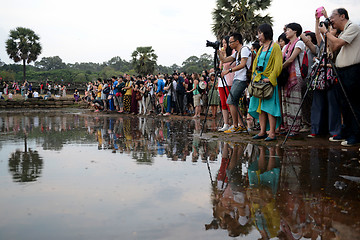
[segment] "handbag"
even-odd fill
[[[281,73],[280,74],[277,79],[277,83],[279,87],[284,87],[286,84],[289,78],[289,73],[288,68],[283,68]],[[283,64],[286,60],[285,57],[288,52],[288,48],[289,44],[288,46],[287,44],[286,53],[283,57]],[[296,47],[294,47],[291,52],[290,56],[291,56],[295,48]]]
[[[138,90],[136,93],[135,99],[136,97],[136,100],[141,100],[142,99],[142,95]]]
[[[325,74],[325,71],[323,67],[317,72],[315,72],[315,68],[311,73],[311,79],[313,79],[311,83],[311,86],[313,90],[325,90],[330,88],[335,84],[337,83],[337,79],[335,74],[333,73],[333,69],[331,68],[327,68],[327,74]]]
[[[262,82],[264,81],[254,82],[253,81],[249,84],[248,89],[248,91],[250,95],[260,99],[269,99],[272,97],[274,90],[274,89],[273,85],[269,82]]]

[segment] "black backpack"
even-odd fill
[[[125,82],[121,82],[117,87],[117,91],[121,93],[121,94],[125,94],[127,90],[126,89],[122,89],[126,86]]]
[[[106,87],[105,88],[103,91],[104,94],[109,94],[110,92],[110,87],[108,86]]]

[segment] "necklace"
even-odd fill
[[[272,41],[270,41],[268,45],[263,45],[263,51],[270,50],[269,49],[272,43]],[[266,49],[267,50],[265,50],[265,49]]]
[[[271,44],[272,44],[272,42],[271,40],[267,46],[264,45],[263,49],[264,47],[264,52],[266,47],[266,49],[269,49]]]

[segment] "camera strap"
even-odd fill
[[[263,62],[262,67],[264,67],[267,55],[270,49],[270,45],[271,46],[273,41],[271,41],[266,52]],[[258,63],[260,55],[260,53],[257,60]],[[261,52],[263,47],[260,48],[262,49],[258,50]]]
[[[241,53],[241,52],[244,47],[249,49],[250,53],[248,57],[250,57],[252,54],[250,48],[247,46],[243,46],[240,50],[240,55]],[[237,64],[238,60],[237,62],[238,58],[238,52],[236,52],[235,59],[236,60],[232,61],[232,63],[230,65],[236,61]],[[245,64],[246,69],[248,70],[247,64]]]

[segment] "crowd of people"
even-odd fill
[[[286,134],[290,137],[295,137],[302,132],[309,132],[308,137],[330,136],[329,141],[341,141],[342,146],[351,146],[360,143],[360,100],[356,97],[360,86],[357,73],[360,69],[360,27],[349,20],[348,12],[344,8],[335,9],[329,17],[324,7],[315,12],[315,32],[305,31],[299,23],[286,23],[283,33],[274,40],[272,27],[268,24],[263,24],[258,27],[258,40],[252,44],[251,48],[244,46],[242,34],[236,33],[223,37],[218,54],[221,64],[213,69],[205,70],[201,73],[174,72],[173,74],[145,75],[131,76],[127,74],[109,79],[98,79],[95,83],[88,82],[84,97],[80,97],[79,91],[75,90],[74,97],[76,101],[84,100],[93,107],[95,112],[106,111],[146,115],[155,114],[164,116],[175,115],[192,115],[194,119],[204,115],[209,118],[215,118],[221,111],[221,125],[218,130],[227,134],[248,132],[255,129],[261,131],[252,138],[274,141],[279,134]],[[32,86],[23,84],[26,92]]]
[[[360,71],[360,29],[358,25],[351,23],[347,12],[344,8],[335,9],[329,18],[326,11],[323,7],[315,13],[316,28],[314,32],[307,31],[303,32],[301,25],[297,23],[285,24],[284,31],[278,38],[276,43],[273,39],[273,30],[269,24],[259,25],[258,32],[259,45],[254,44],[251,50],[243,45],[241,34],[234,33],[228,38],[224,38],[219,56],[224,65],[221,76],[225,78],[230,90],[223,113],[224,125],[220,130],[226,133],[246,132],[245,121],[238,121],[246,116],[238,110],[239,100],[246,92],[246,88],[250,95],[246,118],[254,118],[260,122],[260,132],[252,138],[268,141],[276,140],[276,134],[288,134],[291,138],[302,132],[311,132],[308,136],[312,138],[321,135],[330,135],[329,141],[341,141],[342,146],[351,146],[360,143],[359,118],[360,105],[355,93],[359,90],[358,77],[355,73]],[[233,121],[233,126],[229,128],[227,107],[230,111]],[[248,79],[246,73],[252,64],[251,79]],[[324,21],[320,23],[320,16],[324,16]],[[332,66],[330,62],[335,62],[336,68]],[[267,84],[269,92],[263,89]],[[345,89],[340,87],[341,82]],[[227,65],[231,61],[233,65]],[[223,91],[219,89],[220,95]]]
[[[254,129],[254,123],[259,123],[261,131],[252,138],[268,141],[276,140],[277,134],[286,134],[290,137],[295,137],[301,132],[309,132],[308,138],[324,135],[330,135],[329,141],[341,141],[342,146],[351,146],[360,143],[360,101],[355,97],[360,87],[357,74],[360,69],[360,27],[351,23],[347,12],[344,8],[335,9],[329,18],[324,7],[315,13],[316,26],[314,32],[304,31],[301,25],[297,23],[286,24],[283,33],[274,42],[273,29],[269,24],[263,24],[258,27],[258,41],[254,42],[250,48],[243,45],[242,34],[236,33],[223,37],[218,55],[220,60],[220,73],[212,69],[198,73],[175,72],[171,75],[123,76],[106,81],[98,80],[97,84],[89,83],[85,98],[98,111],[116,110],[120,113],[147,114],[154,113],[167,116],[172,114],[191,115],[195,118],[200,118],[201,114],[214,119],[221,110],[223,125],[218,130],[227,134],[247,132]],[[260,86],[267,86],[267,96]],[[323,15],[325,20],[319,21]],[[336,63],[333,68],[331,62]],[[340,82],[344,88],[340,88]]]
[[[60,97],[66,97],[67,93],[67,88],[65,84],[61,84],[53,83],[46,81],[46,84],[42,83],[38,84],[35,88],[32,83],[26,80],[21,84],[15,81],[11,82],[3,81],[0,85],[0,98],[5,100],[4,96],[7,96],[7,99],[13,99],[17,95],[21,95],[24,99],[33,98],[37,98],[46,99],[54,95]],[[70,86],[70,84],[67,85]]]

